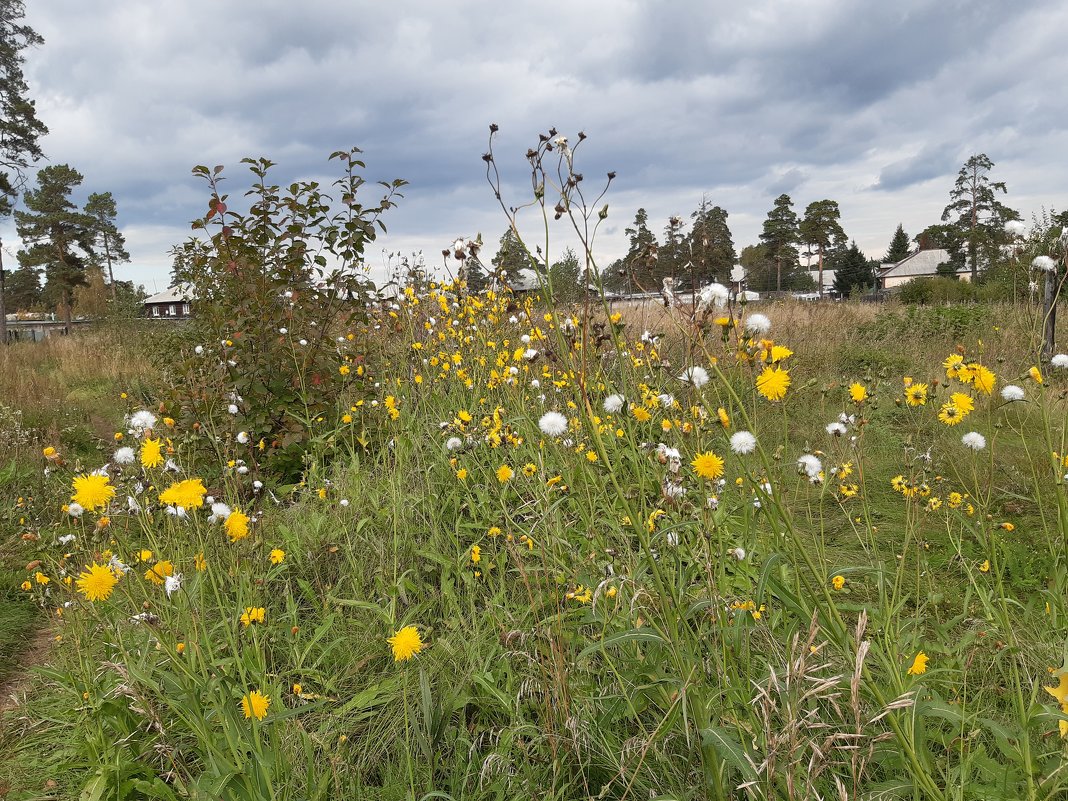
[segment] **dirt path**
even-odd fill
[[[0,714],[18,707],[31,679],[28,671],[46,660],[53,644],[53,633],[47,628],[38,629],[18,656],[8,674],[0,683]]]

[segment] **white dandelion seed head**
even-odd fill
[[[534,360],[538,355],[538,351],[535,349],[529,348],[524,351],[523,356],[525,360],[530,361]]]
[[[1053,368],[1060,369],[1068,369],[1068,354],[1060,353],[1053,356],[1050,363]]]
[[[238,406],[232,403],[228,405],[227,410],[230,415],[238,415]]]
[[[751,335],[763,335],[769,332],[771,327],[771,321],[766,315],[759,313],[752,313],[746,319],[744,325],[744,330]]]
[[[1037,256],[1032,262],[1032,269],[1044,272],[1055,273],[1058,268],[1058,262],[1048,256]]]
[[[527,334],[523,334],[520,338],[521,343],[526,345],[530,345],[529,344],[531,340],[530,336]]]
[[[855,421],[855,415],[842,412],[839,416],[839,422],[845,425],[852,425]]]
[[[197,345],[194,349],[194,353],[199,356],[199,355],[203,355],[204,351],[204,347],[201,345]]]
[[[76,518],[80,517],[84,512],[84,508],[79,504],[75,502],[71,502],[68,506],[68,513],[70,517]]]
[[[568,420],[563,414],[553,411],[548,411],[539,420],[538,424],[541,431],[548,436],[555,437],[559,437],[566,433],[568,429]]]
[[[730,438],[730,448],[735,454],[742,455],[749,454],[755,450],[757,442],[755,437],[751,432],[745,431],[737,431]]]
[[[154,428],[157,422],[156,416],[151,412],[147,410],[140,410],[130,415],[127,419],[127,423],[129,427],[129,433],[140,437],[147,430]]]
[[[301,346],[307,346],[308,344],[308,340],[301,338],[298,343]]]
[[[453,451],[457,450],[463,446],[463,441],[458,437],[453,436],[447,439],[445,446],[448,451]]]
[[[288,328],[286,327],[280,327],[278,330],[281,335],[285,335],[288,334]]]
[[[247,444],[250,440],[250,436],[247,431],[242,431],[238,433],[236,438],[238,443],[243,444]]]
[[[698,313],[702,312],[712,307],[723,308],[726,304],[729,298],[729,291],[727,287],[719,283],[714,282],[701,289],[698,295],[698,304],[697,309]]]
[[[1024,400],[1025,396],[1025,391],[1020,387],[1016,385],[1007,385],[1002,388],[1000,395],[1006,402],[1012,402]]]
[[[237,468],[237,473],[241,475],[245,475],[249,472],[249,468],[245,465],[242,465]]]
[[[131,447],[123,447],[115,451],[114,460],[117,464],[125,465],[134,463],[135,457],[135,453]]]
[[[834,422],[827,424],[826,429],[827,433],[833,436],[841,436],[847,433],[846,427],[841,422]]]
[[[341,499],[338,504],[342,507],[348,507],[349,505],[349,500],[347,499]]]
[[[806,474],[810,480],[816,480],[823,468],[820,459],[816,456],[812,454],[802,454],[797,461],[798,468]]]
[[[640,340],[644,343],[649,344],[654,346],[658,344],[659,340],[659,336],[651,334],[651,331],[645,330],[641,336]]]
[[[108,567],[114,572],[124,574],[128,573],[130,569],[129,566],[124,563],[113,553],[108,563]]]
[[[727,553],[734,558],[739,561],[743,561],[746,557],[747,553],[746,549],[742,547],[737,547],[729,550]]]
[[[128,510],[131,513],[136,513],[140,512],[141,508],[137,502],[132,496],[128,496],[127,500]]]
[[[979,451],[985,448],[986,444],[986,439],[982,434],[973,431],[963,435],[962,442],[966,447],[975,451]]]
[[[211,513],[209,517],[209,523],[221,522],[228,518],[232,512],[231,508],[227,504],[220,502],[215,502],[210,505]]]
[[[514,366],[510,366],[508,370],[509,375],[513,377],[519,374],[519,369]]]
[[[180,591],[182,584],[182,574],[177,573],[165,578],[165,591],[168,598],[175,592]]]
[[[708,383],[709,379],[709,375],[706,369],[696,365],[686,368],[678,378],[682,382],[690,384],[699,389]]]
[[[254,490],[258,492],[258,491],[262,490],[263,486],[263,482],[259,480],[254,480],[252,484]]]
[[[537,379],[532,379],[530,383],[530,386],[535,389],[541,388],[540,387],[540,381]]]
[[[658,400],[663,408],[670,408],[673,404],[675,399],[672,395],[665,393],[658,395]]]
[[[613,414],[617,413],[622,409],[626,402],[625,397],[621,394],[613,394],[604,399],[603,408],[606,413]]]
[[[66,545],[75,540],[77,535],[72,534],[68,534],[62,536],[57,539],[58,544],[62,545]]]
[[[719,504],[719,500],[718,496],[713,495],[706,498],[706,508],[713,511],[717,509]]]
[[[1027,229],[1025,224],[1021,221],[1017,220],[1009,220],[1004,225],[1004,231],[1012,237],[1023,237],[1026,233]]]

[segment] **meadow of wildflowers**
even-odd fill
[[[99,459],[75,458],[46,442],[37,460],[44,487],[17,529],[27,565],[20,593],[47,612],[54,648],[18,713],[4,717],[11,751],[64,776],[53,797],[321,798],[1050,799],[1065,797],[1068,720],[1068,459],[1065,358],[1038,362],[1033,310],[974,308],[969,319],[851,307],[736,306],[714,292],[703,309],[554,304],[551,286],[522,297],[503,289],[475,294],[459,279],[410,289],[351,327],[328,320],[271,328],[271,347],[299,365],[308,341],[329,341],[316,355],[315,414],[300,421],[309,434],[299,478],[271,468],[273,453],[290,446],[235,386],[218,385],[226,406],[209,418],[194,385],[181,384],[150,404],[124,398],[124,423]],[[173,346],[172,363],[239,366],[262,345],[235,331]]]

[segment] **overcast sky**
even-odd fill
[[[1068,208],[1068,108],[1060,97],[1068,71],[1068,4],[1060,0],[979,0],[651,2],[359,2],[335,0],[140,3],[75,0],[32,0],[26,18],[46,42],[27,54],[26,75],[41,118],[51,131],[42,143],[50,164],[67,163],[85,174],[84,192],[112,191],[133,262],[116,273],[154,290],[166,287],[170,247],[189,236],[189,221],[206,211],[207,190],[189,175],[194,164],[227,165],[228,189],[237,196],[248,186],[240,158],[264,155],[279,163],[276,179],[331,178],[328,153],[356,145],[365,150],[368,180],[406,178],[405,200],[385,218],[389,232],[367,250],[367,260],[380,272],[384,251],[424,251],[431,264],[454,238],[482,233],[492,252],[507,223],[483,177],[488,124],[501,126],[494,150],[510,181],[508,202],[523,203],[524,153],[550,125],[573,140],[580,129],[589,136],[577,166],[591,183],[611,169],[619,174],[608,195],[611,215],[595,246],[603,264],[626,252],[624,229],[643,205],[658,236],[670,215],[689,216],[703,198],[726,208],[737,249],[754,242],[775,195],[789,192],[799,214],[810,201],[831,197],[840,204],[843,228],[869,256],[881,258],[899,221],[911,235],[938,220],[959,167],[970,154],[985,152],[995,163],[994,178],[1008,183],[1007,202],[1028,218],[1043,207]],[[18,250],[12,225],[2,232],[5,248]]]

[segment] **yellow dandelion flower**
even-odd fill
[[[855,404],[863,403],[868,397],[868,393],[866,387],[858,382],[855,382],[849,386],[849,393],[852,400]]]
[[[166,578],[173,575],[173,564],[168,560],[161,560],[151,567],[144,575],[145,579],[157,585],[162,585]]]
[[[146,438],[141,447],[140,452],[140,459],[143,466],[147,468],[155,468],[164,463],[164,458],[162,452],[162,443],[161,439]]]
[[[992,394],[996,380],[996,376],[991,370],[984,366],[979,364],[971,364],[972,378],[972,383],[975,388],[987,395]]]
[[[471,549],[470,556],[472,564],[478,564],[481,560],[481,551],[480,546],[474,545]]]
[[[76,583],[77,589],[91,602],[107,600],[118,581],[115,575],[107,566],[99,565],[94,563],[80,574]]]
[[[110,485],[108,476],[104,475],[91,474],[78,476],[73,479],[73,493],[70,499],[88,511],[106,507],[115,494],[115,488]]]
[[[510,480],[514,475],[514,471],[507,465],[501,465],[496,472],[496,476],[499,482],[503,484]]]
[[[269,557],[272,564],[277,565],[285,561],[286,554],[284,550],[275,548],[270,552]]]
[[[782,400],[791,382],[789,371],[776,367],[765,367],[756,382],[757,391],[769,401],[776,402]]]
[[[971,396],[964,393],[956,392],[951,394],[949,402],[955,405],[963,415],[961,416],[966,416],[974,410],[975,406],[974,401]]]
[[[407,661],[422,651],[424,646],[417,628],[413,626],[406,626],[396,632],[386,640],[391,647],[395,662]]]
[[[1029,375],[1032,380],[1039,384],[1043,384],[1044,380],[1042,374],[1037,366],[1032,366],[1029,370]]]
[[[239,510],[233,510],[226,520],[224,524],[225,531],[231,542],[235,542],[248,536],[250,517]]]
[[[195,556],[194,561],[194,567],[197,572],[203,572],[206,570],[207,564],[202,551]]]
[[[730,419],[728,414],[726,410],[722,407],[717,409],[717,416],[723,428],[729,428],[730,424]]]
[[[159,496],[160,503],[179,507],[187,510],[202,507],[207,491],[201,478],[195,478],[177,482],[173,484]]]
[[[839,591],[843,589],[846,583],[846,579],[841,575],[835,575],[832,579],[832,586],[834,590]]]
[[[651,414],[644,407],[636,405],[631,405],[631,412],[634,418],[639,422],[648,422],[651,418]]]
[[[907,675],[920,675],[926,672],[927,666],[929,659],[927,655],[921,650],[915,657],[911,665],[907,671]]]
[[[702,478],[712,480],[717,479],[723,475],[724,471],[724,460],[713,452],[709,451],[710,452],[700,453],[692,460],[691,465],[695,473]]]
[[[916,383],[908,386],[905,392],[905,399],[908,405],[913,406],[918,406],[925,405],[927,401],[928,385],[921,383]]]
[[[953,426],[960,423],[964,416],[956,405],[952,403],[944,403],[938,415],[938,419],[945,424],[949,426]]]
[[[254,717],[258,720],[262,720],[266,717],[268,709],[270,705],[270,698],[262,693],[258,690],[254,690],[242,697],[241,705],[245,718],[250,719]]]

